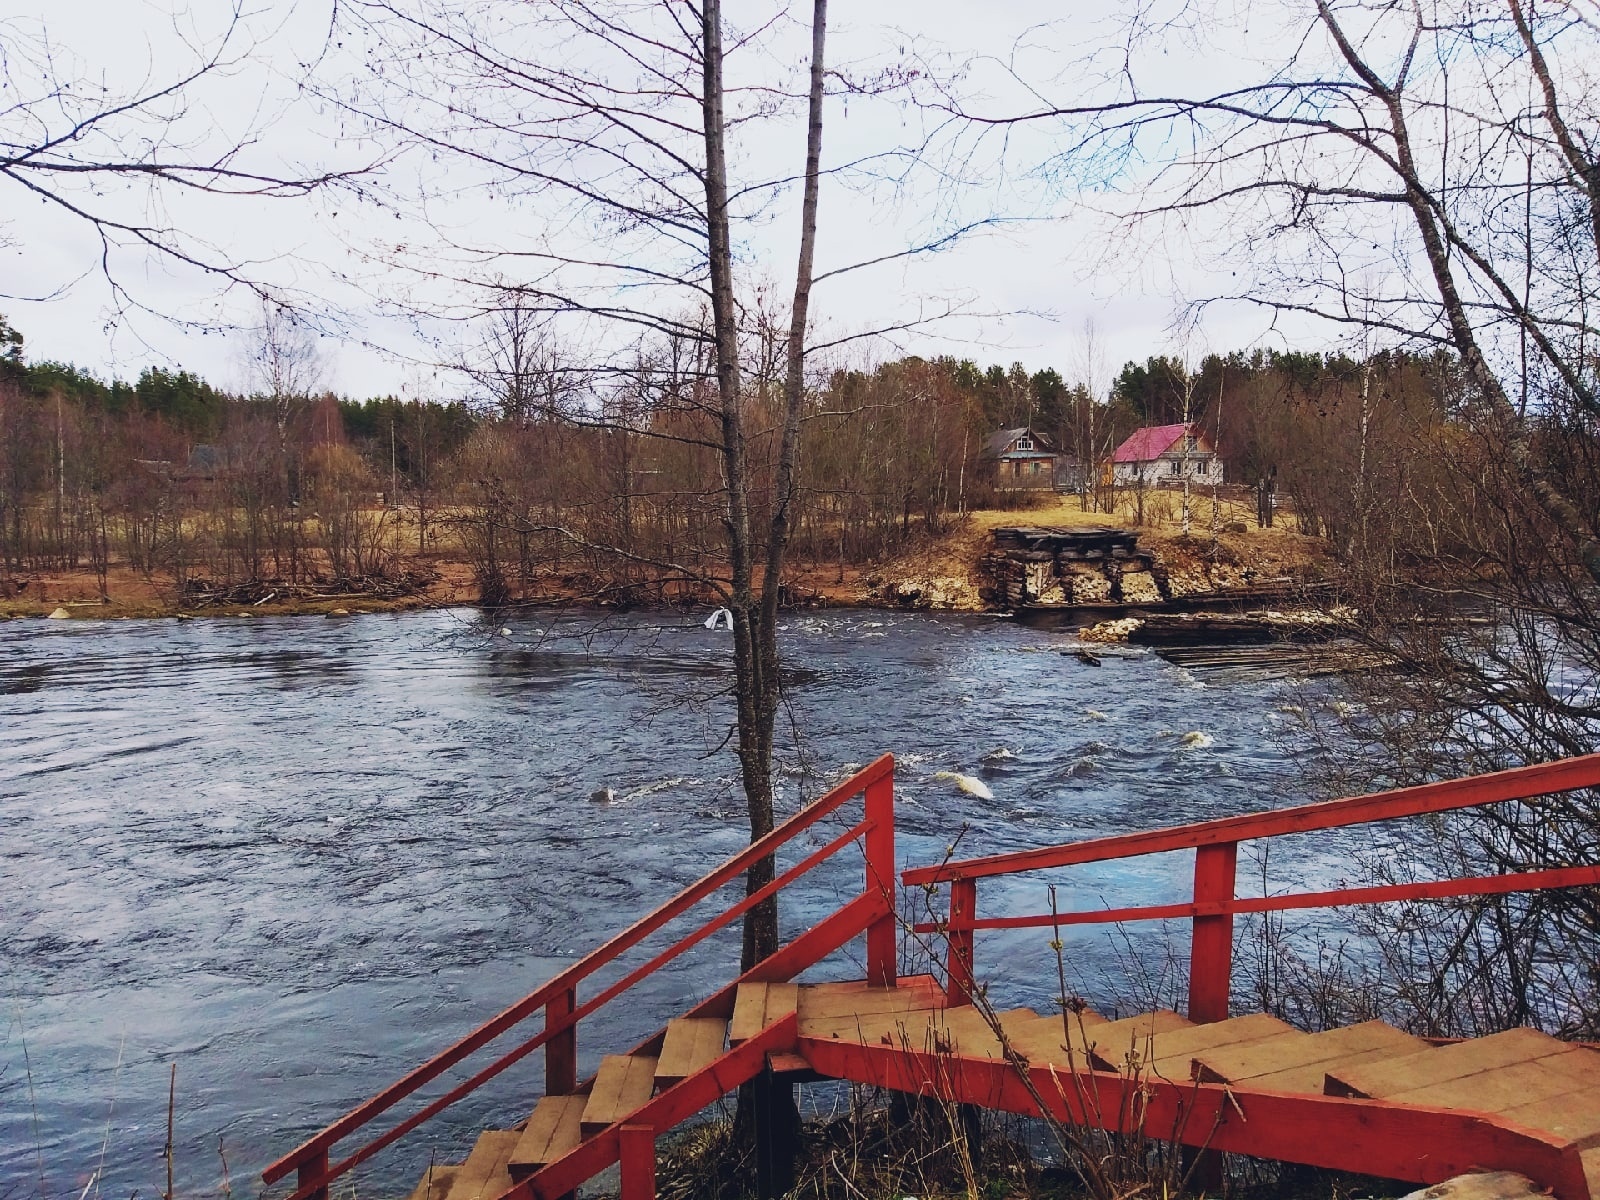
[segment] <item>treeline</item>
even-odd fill
[[[114,560],[182,587],[196,575],[214,583],[332,581],[392,577],[402,559],[442,552],[471,559],[484,599],[498,603],[592,587],[618,600],[702,596],[727,557],[714,408],[693,352],[640,360],[635,370],[601,377],[545,365],[534,380],[480,379],[475,403],[225,392],[184,371],[145,370],[136,382],[105,382],[67,365],[25,362],[20,338],[0,322],[0,563],[6,575],[92,566],[103,578]],[[1110,461],[1117,445],[1140,426],[1192,422],[1219,446],[1230,481],[1290,500],[1301,532],[1328,539],[1335,552],[1362,570],[1394,572],[1425,559],[1466,553],[1494,522],[1474,518],[1495,453],[1453,357],[1386,353],[1368,357],[1257,352],[1208,357],[1194,369],[1168,356],[1125,365],[1102,397],[1057,372],[910,357],[865,370],[839,371],[815,386],[802,429],[801,487],[790,525],[792,553],[814,565],[857,566],[895,552],[910,538],[941,531],[970,508],[1020,500],[996,491],[983,443],[997,429],[1031,427],[1084,465],[1079,503],[1086,511],[1110,506]],[[747,378],[751,434],[748,456],[758,514],[769,502],[779,380],[757,360]],[[1589,461],[1583,432],[1552,428],[1542,433],[1554,454]]]

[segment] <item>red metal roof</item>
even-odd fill
[[[1168,425],[1141,428],[1128,437],[1114,452],[1113,461],[1118,463],[1151,461],[1159,457],[1185,435],[1186,425],[1179,423]],[[1195,436],[1201,435],[1199,429],[1192,429]]]

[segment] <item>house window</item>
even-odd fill
[[[1028,451],[1034,449],[1034,443],[1031,437],[1024,436],[1017,439],[1015,443],[1015,449],[1022,451]]]
[[[1182,473],[1182,464],[1181,460],[1175,459],[1170,461],[1170,474],[1174,475],[1178,475]]]
[[[1041,460],[1032,460],[1032,473],[1036,475],[1040,474],[1043,468],[1043,464]]]
[[[1190,435],[1185,437],[1185,446],[1186,452],[1192,453],[1197,450],[1197,436]]]

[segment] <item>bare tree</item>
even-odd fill
[[[325,366],[315,332],[292,312],[272,303],[263,302],[260,323],[248,332],[247,366],[256,390],[269,404],[281,445],[286,446],[291,424],[307,405],[312,395],[324,388]]]
[[[230,88],[264,51],[245,5],[235,2],[206,15],[221,18],[209,35],[174,23],[173,42],[188,61],[168,71],[152,66],[139,83],[122,89],[108,83],[109,69],[77,61],[46,25],[12,17],[0,21],[0,179],[10,186],[10,212],[41,204],[92,231],[97,247],[94,265],[109,286],[116,310],[149,309],[132,282],[137,268],[123,255],[149,256],[282,303],[287,298],[262,277],[263,263],[205,240],[173,212],[174,203],[184,197],[291,199],[355,183],[373,164],[341,169],[295,167],[271,145],[267,135],[280,112],[252,81],[252,99],[259,107],[249,128],[230,128],[217,116],[212,89]],[[162,314],[183,321],[186,313]]]
[[[1427,777],[1592,749],[1600,733],[1600,615],[1593,596],[1600,577],[1600,500],[1595,474],[1600,277],[1600,155],[1592,64],[1600,59],[1600,26],[1584,6],[1467,0],[1317,0],[1311,11],[1165,3],[1139,4],[1095,70],[1076,63],[1069,78],[1104,88],[1005,115],[944,101],[988,130],[1046,123],[1059,139],[1049,166],[1066,180],[1090,176],[1124,185],[1117,254],[1142,237],[1191,246],[1241,276],[1241,287],[1211,298],[1266,304],[1280,321],[1313,321],[1352,333],[1370,363],[1374,344],[1438,350],[1447,425],[1433,447],[1435,471],[1406,484],[1433,490],[1420,509],[1437,522],[1436,550],[1401,577],[1368,574],[1371,636],[1401,658],[1411,674],[1376,685],[1355,731],[1375,752],[1365,763],[1368,781]],[[1440,980],[1477,978],[1480,998],[1508,986],[1515,1005],[1478,1004],[1486,1022],[1537,1018],[1568,1029],[1596,1027],[1597,980],[1552,964],[1594,960],[1592,897],[1556,892],[1529,911],[1498,901],[1456,908],[1436,929]],[[1447,860],[1480,858],[1505,866],[1594,861],[1592,797],[1513,807],[1481,822],[1454,823],[1433,845]],[[1163,55],[1178,45],[1226,48],[1231,62],[1265,64],[1217,91],[1173,92]],[[1468,628],[1412,621],[1417,602],[1442,590],[1468,595],[1491,620]],[[1373,514],[1370,461],[1357,462],[1356,498],[1341,488],[1364,557],[1362,522]],[[1363,453],[1380,412],[1365,375],[1354,382]],[[1130,150],[1162,147],[1153,160]]]
[[[439,226],[423,260],[397,256],[433,289],[454,288],[458,313],[491,314],[491,332],[475,373],[499,404],[515,415],[560,408],[563,421],[621,438],[626,449],[639,434],[710,452],[719,465],[715,494],[724,552],[719,565],[641,551],[616,529],[530,526],[664,577],[699,580],[734,613],[735,740],[753,840],[773,828],[772,741],[781,696],[778,615],[786,548],[793,528],[821,162],[826,5],[816,0],[803,27],[810,35],[808,78],[798,90],[774,86],[759,55],[791,23],[784,8],[738,14],[743,27],[731,31],[718,1],[632,5],[565,0],[513,10],[487,2],[429,6],[405,0],[367,0],[342,9],[348,34],[370,47],[375,76],[335,99],[388,133],[400,152],[450,163],[435,195],[460,195],[466,183],[540,219],[516,223],[519,240],[466,245],[458,229]],[[744,385],[751,288],[740,284],[739,226],[764,214],[785,186],[801,180],[800,225],[780,399],[775,406]],[[755,139],[771,137],[771,121],[796,107],[807,114],[804,168],[774,163]],[[776,903],[754,908],[745,925],[744,960],[751,964],[777,947]],[[573,332],[568,362],[582,361],[582,373],[566,374],[548,353],[558,322]],[[749,80],[730,86],[725,74],[735,53],[759,62]],[[773,877],[770,858],[752,868],[747,886],[756,891]],[[505,36],[507,11],[514,11],[521,37]],[[511,47],[536,47],[524,58]]]

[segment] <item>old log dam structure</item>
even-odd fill
[[[294,1177],[284,1200],[324,1200],[351,1172],[502,1072],[543,1050],[543,1083],[525,1065],[527,1097],[501,1128],[484,1131],[462,1164],[439,1165],[418,1152],[415,1200],[555,1200],[617,1163],[623,1200],[654,1196],[656,1139],[746,1083],[757,1097],[790,1099],[795,1081],[843,1080],[1017,1114],[1124,1132],[1137,1120],[1148,1135],[1195,1147],[1428,1184],[1480,1168],[1519,1171],[1562,1200],[1600,1199],[1600,1051],[1522,1028],[1464,1041],[1423,1040],[1378,1021],[1307,1034],[1263,1013],[1235,1013],[1229,993],[1236,914],[1600,886],[1600,867],[1588,866],[1268,896],[1238,896],[1235,865],[1240,842],[1441,813],[1600,785],[1600,753],[1463,779],[1168,828],[926,866],[895,875],[894,759],[885,755],[489,1021],[305,1141],[263,1172],[268,1185]],[[1110,1020],[1089,1011],[1050,1015],[992,1008],[982,987],[974,935],[996,929],[1040,929],[1039,970],[1056,970],[1050,946],[1073,926],[1176,919],[1191,924],[1187,1013],[1156,1011]],[[749,971],[729,970],[727,986],[679,1013],[633,1049],[602,1056],[592,1077],[578,1076],[578,1028],[588,1017],[823,863],[857,847],[865,860],[860,890]],[[982,880],[1183,851],[1193,852],[1193,897],[1181,903],[1024,915],[979,915]],[[655,953],[642,943],[672,924],[731,884],[738,898]],[[749,896],[740,885],[751,862],[788,848],[773,882]],[[898,976],[898,954],[912,938],[936,954],[930,974]],[[757,1114],[758,1160],[771,1166],[775,1136]],[[864,978],[813,979],[838,962],[864,964]],[[637,948],[644,961],[624,971],[623,955]],[[839,953],[862,937],[865,951],[853,959]],[[915,900],[928,919],[903,918]]]

